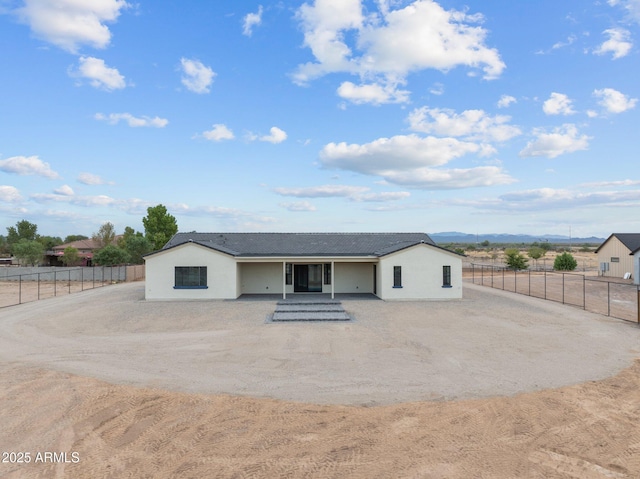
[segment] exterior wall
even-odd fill
[[[335,283],[334,287],[335,293],[373,293],[373,263],[338,263],[336,262],[334,266],[335,270],[334,275],[334,279]],[[331,292],[331,285],[324,285],[323,290],[326,292]]]
[[[612,235],[608,240],[598,251],[598,263],[609,263],[609,271],[605,272],[603,276],[622,278],[626,272],[632,273],[634,272],[633,263],[633,256],[631,256],[629,250],[619,239]],[[612,262],[610,258],[615,257],[619,258],[619,262]]]
[[[417,245],[380,258],[378,269],[379,284],[378,291],[378,296],[385,300],[462,299],[462,257],[425,244],[426,245]],[[402,266],[402,288],[393,288],[394,274],[394,266]],[[451,266],[451,287],[443,287],[443,268],[446,264]]]
[[[282,294],[283,286],[283,267],[281,262],[275,262],[273,263],[239,263],[239,270],[240,290],[241,294]]]
[[[234,258],[193,243],[187,243],[168,250],[159,252],[145,258],[146,264],[145,298],[149,300],[158,299],[174,300],[179,299],[232,299],[238,297],[238,267]],[[175,266],[207,266],[207,289],[175,289]]]
[[[640,285],[640,250],[637,250],[633,256],[632,256],[634,264],[634,269],[633,276],[634,284],[639,285]]]

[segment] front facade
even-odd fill
[[[343,293],[370,293],[387,300],[452,299],[462,298],[462,256],[437,246],[426,234],[402,233],[328,233],[177,233],[162,250],[146,255],[146,299],[155,300],[190,299],[233,299],[245,294],[279,294],[284,298],[297,293],[323,293],[332,295]]]
[[[632,233],[613,233],[596,250],[601,273],[604,276],[622,278],[629,274],[635,277],[634,272],[634,261],[633,252],[640,248],[640,234]]]

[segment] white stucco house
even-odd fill
[[[342,293],[371,293],[384,300],[436,300],[457,299],[462,297],[462,255],[437,246],[427,234],[421,233],[199,233],[177,233],[161,250],[145,255],[146,271],[145,294],[146,300],[235,299],[244,294],[276,294],[286,298],[297,293],[324,293],[333,296]]]

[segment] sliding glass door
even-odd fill
[[[322,292],[322,264],[294,264],[294,292]]]

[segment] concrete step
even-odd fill
[[[282,321],[348,321],[351,319],[346,312],[319,312],[315,311],[297,312],[283,312],[275,311],[271,320],[275,322]]]
[[[307,311],[326,312],[333,312],[331,311],[343,312],[344,311],[343,307],[339,304],[278,304],[276,310],[276,311],[281,312],[303,312]]]

